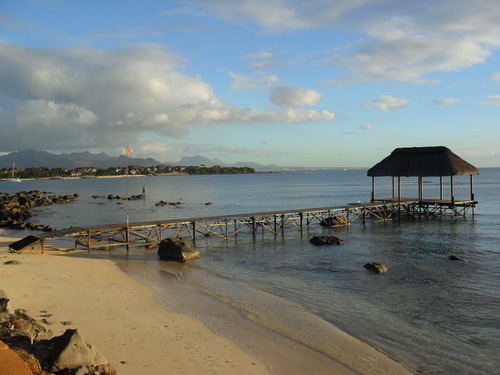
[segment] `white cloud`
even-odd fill
[[[366,130],[372,130],[376,127],[372,124],[363,124],[362,126],[361,124],[361,129]]]
[[[281,107],[291,107],[312,106],[317,104],[322,100],[322,95],[318,91],[314,90],[308,90],[303,88],[297,87],[273,87],[270,92],[270,99],[272,103]]]
[[[500,72],[493,74],[491,77],[492,80],[496,82],[500,83]]]
[[[382,95],[375,100],[365,103],[365,106],[370,107],[376,107],[385,112],[392,112],[396,110],[405,106],[411,102],[406,99],[398,98],[386,95]]]
[[[230,88],[234,91],[250,90],[259,88],[263,86],[266,87],[271,84],[279,82],[280,80],[277,76],[273,75],[263,75],[255,77],[239,74],[232,72],[228,72],[233,81]]]
[[[456,104],[461,101],[460,100],[455,98],[445,98],[441,99],[438,99],[434,100],[435,105],[436,104],[445,105],[452,105]]]
[[[180,138],[186,135],[190,126],[241,123],[320,121],[334,117],[330,112],[297,112],[291,115],[288,111],[274,111],[234,107],[217,99],[211,86],[198,77],[179,72],[179,58],[159,45],[138,45],[110,51],[91,49],[31,49],[0,43],[0,108],[4,109],[0,120],[0,149],[9,150],[32,148],[42,143],[45,149],[95,148],[99,147],[130,144],[144,133]],[[261,84],[277,82],[277,76],[260,77]],[[26,134],[27,127],[31,131]]]
[[[492,96],[487,96],[488,99],[489,100],[477,102],[480,104],[485,105],[496,106],[500,106],[500,95],[490,95]]]
[[[345,41],[353,48],[332,56],[329,60],[333,64],[343,66],[348,72],[347,76],[335,79],[330,82],[345,82],[395,80],[407,81],[419,83],[429,81],[425,76],[435,72],[448,72],[460,70],[484,62],[491,54],[493,50],[500,48],[500,23],[498,19],[499,6],[497,0],[443,0],[427,3],[424,7],[418,2],[412,2],[397,0],[338,0],[334,2],[327,0],[311,0],[307,2],[295,0],[243,0],[236,2],[229,0],[207,0],[199,3],[203,7],[211,9],[218,16],[236,24],[251,23],[273,33],[281,33],[309,29],[322,29],[328,44],[328,33],[332,30],[342,30],[355,31],[359,34],[358,40]]]
[[[267,71],[272,70],[283,67],[285,64],[282,58],[275,54],[267,52],[262,52],[246,55],[245,59],[251,62],[247,68],[250,70],[256,71],[262,74]]]

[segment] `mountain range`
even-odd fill
[[[96,153],[84,152],[65,154],[54,154],[46,151],[28,150],[15,152],[0,156],[0,168],[12,168],[14,162],[16,168],[24,169],[32,167],[61,168],[73,169],[83,167],[93,167],[103,169],[111,167],[126,167],[126,158],[124,154],[117,157],[112,157],[105,153]],[[178,162],[161,162],[152,158],[138,158],[128,157],[128,166],[146,166],[167,165],[190,166],[205,165],[209,167],[216,165],[225,166],[243,167],[244,166],[253,168],[259,171],[273,170],[279,168],[274,164],[265,166],[254,162],[241,162],[228,164],[219,159],[210,159],[200,155],[184,157]]]

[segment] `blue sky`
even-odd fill
[[[500,2],[496,0],[335,0],[250,0],[122,1],[3,0],[0,4],[0,153],[34,148],[59,153],[76,151],[105,152],[115,156],[123,153],[126,145],[134,150],[133,157],[152,157],[163,162],[199,154],[229,162],[249,161],[286,166],[337,167],[369,167],[388,155],[394,148],[444,145],[477,167],[500,166]]]

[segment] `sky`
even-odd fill
[[[113,156],[123,155],[126,146],[134,150],[133,157],[151,157],[163,162],[177,162],[184,156],[201,155],[231,163],[247,161],[293,167],[370,167],[399,147],[445,146],[477,167],[500,167],[500,0],[308,0],[99,0],[0,0],[0,153],[33,149],[56,153],[83,152],[105,152]]]

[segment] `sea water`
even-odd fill
[[[465,218],[429,217],[386,222],[370,220],[365,224],[356,222],[348,228],[325,228],[315,224],[303,233],[291,228],[279,235],[259,231],[255,237],[244,233],[227,240],[198,239],[197,244],[202,257],[176,271],[156,259],[155,252],[133,248],[129,259],[146,261],[147,269],[173,272],[180,281],[230,306],[237,307],[262,325],[290,336],[317,350],[328,354],[328,341],[322,339],[315,317],[330,323],[398,359],[413,369],[430,374],[499,374],[500,362],[500,257],[500,204],[498,197],[500,182],[500,169],[483,169],[474,180],[474,194],[479,203],[474,215]],[[39,208],[33,221],[61,228],[70,226],[104,224],[125,222],[126,210],[133,222],[342,205],[370,199],[371,181],[364,170],[335,170],[241,175],[141,177],[98,179],[27,181],[17,184],[0,181],[0,192],[37,189],[62,194],[81,194],[76,203]],[[156,285],[160,301],[173,310],[192,313],[196,307]],[[335,235],[346,241],[342,246],[317,247],[309,243],[311,236],[320,234]],[[147,198],[128,202],[91,197],[112,194],[140,194],[144,185],[147,190]],[[455,179],[456,199],[469,199],[469,179],[465,177]],[[373,261],[384,263],[389,269],[384,275],[376,275],[364,269],[363,264]],[[424,179],[424,193],[436,198],[439,193],[439,181]],[[405,179],[402,188],[405,196],[417,196],[416,181]],[[216,330],[222,330],[221,323],[200,311],[195,314]],[[382,182],[377,194],[390,195],[390,183]],[[155,206],[159,200],[181,203],[176,205]],[[458,255],[466,261],[450,261],[448,255]],[[145,282],[161,284],[161,279],[144,278]],[[118,249],[112,251],[117,259],[123,256]]]

